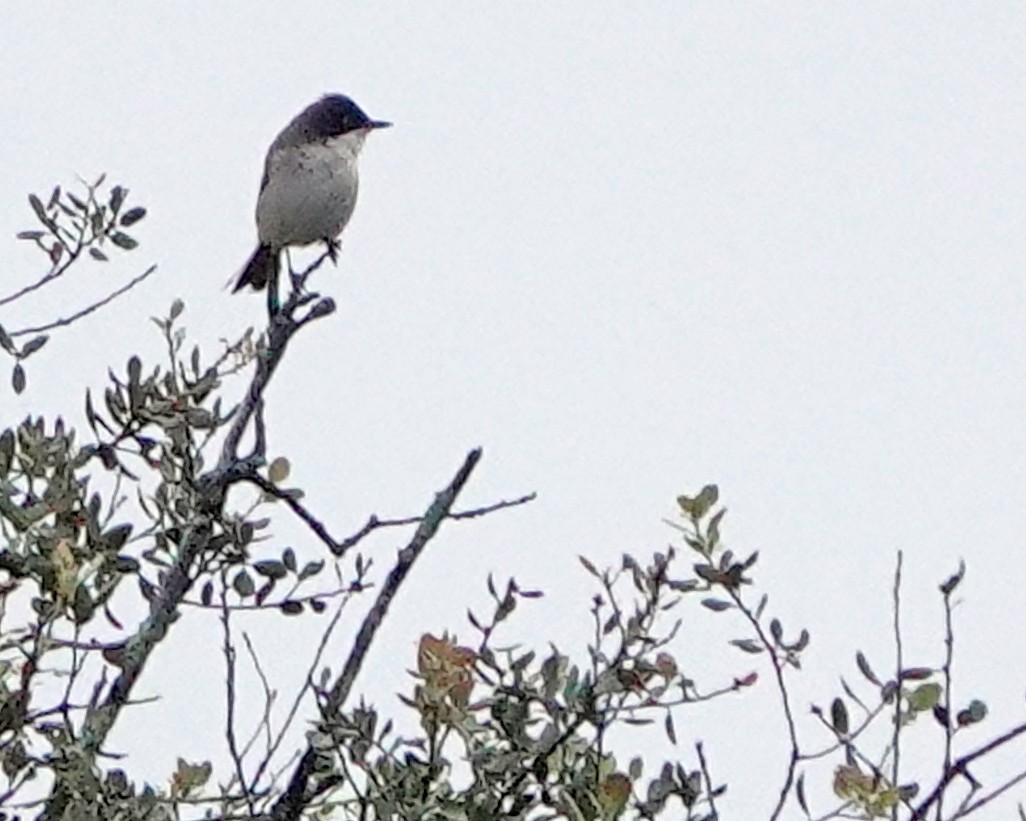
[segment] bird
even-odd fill
[[[256,210],[258,245],[239,275],[233,293],[248,286],[260,292],[272,277],[277,282],[280,252],[288,246],[304,246],[323,240],[333,261],[337,250],[337,239],[352,216],[358,192],[357,158],[370,131],[391,126],[390,122],[372,119],[350,98],[342,94],[327,94],[303,110],[278,134],[267,152]]]

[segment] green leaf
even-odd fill
[[[303,610],[303,606],[301,602],[294,600],[286,600],[281,603],[280,608],[283,613],[287,615],[296,615],[301,614]]]
[[[284,564],[277,560],[262,560],[254,563],[253,568],[256,572],[264,577],[277,580],[284,578],[287,574],[287,570]]]
[[[847,709],[843,701],[839,698],[835,698],[832,703],[831,708],[831,722],[834,730],[841,736],[846,736],[849,731],[849,718]]]
[[[117,572],[125,574],[138,573],[141,568],[139,560],[133,557],[124,555],[119,555],[115,557],[114,565]]]
[[[729,641],[730,643],[747,653],[752,654],[759,654],[765,649],[759,644],[753,640],[749,639],[737,639]]]
[[[254,594],[255,588],[253,580],[245,570],[240,570],[233,579],[232,586],[235,591],[241,598],[246,598]]]
[[[579,555],[578,558],[585,570],[596,578],[601,578],[600,574],[592,562],[582,555]]]
[[[678,504],[684,513],[691,518],[697,520],[705,516],[718,499],[718,489],[716,485],[705,485],[697,496],[691,497],[684,495],[678,496],[677,500]]]
[[[901,671],[900,676],[901,680],[921,680],[926,679],[933,675],[934,671],[930,668],[920,667],[915,667],[913,668],[907,668]]]
[[[711,548],[715,548],[718,544],[720,539],[720,524],[727,511],[725,507],[714,515],[710,520],[706,529],[706,538]]]
[[[718,486],[714,484],[710,484],[703,487],[695,501],[703,506],[705,511],[701,514],[702,516],[718,502]]]
[[[25,359],[43,347],[48,340],[48,336],[44,334],[35,337],[25,344],[21,351],[21,357]]]
[[[20,363],[16,363],[13,369],[11,378],[13,390],[14,390],[16,394],[21,394],[24,390],[26,386],[26,375],[23,367]]]
[[[113,528],[103,535],[102,539],[105,550],[112,552],[118,551],[127,541],[133,529],[132,524],[122,524]]]
[[[862,652],[858,650],[856,657],[857,664],[864,677],[873,684],[879,686],[881,683],[871,668],[866,658]]]
[[[941,592],[946,596],[950,595],[957,587],[964,577],[966,570],[966,566],[964,560],[960,560],[958,570],[943,583],[940,587]]]
[[[75,591],[72,607],[75,623],[80,625],[86,623],[91,619],[95,609],[95,605],[91,596],[87,588],[84,584],[79,584]]]
[[[35,194],[29,194],[29,203],[39,221],[48,226],[52,223],[47,214],[41,201]]]
[[[120,231],[114,231],[108,236],[111,242],[123,250],[133,250],[138,246],[138,242],[130,236]]]
[[[128,191],[119,185],[115,185],[111,190],[110,203],[110,207],[112,214],[116,216],[122,206]]]
[[[139,384],[141,376],[141,359],[137,356],[133,355],[128,361],[126,369],[129,379],[129,384],[132,386],[136,386]]]
[[[798,776],[795,786],[797,801],[804,812],[808,815],[810,814],[805,793],[804,780],[804,772]]]
[[[141,207],[133,207],[124,213],[120,220],[120,225],[123,227],[128,227],[136,223],[145,217],[147,212],[145,208]]]
[[[275,579],[271,578],[256,592],[255,602],[258,606],[263,604],[265,601],[273,591],[276,583]]]
[[[287,480],[290,472],[290,464],[288,459],[284,457],[276,457],[268,467],[268,480],[273,484],[277,485]]]
[[[188,796],[191,791],[205,785],[212,773],[212,765],[208,760],[197,764],[191,764],[178,757],[176,771],[174,775],[174,781],[183,796]]]
[[[930,710],[939,703],[942,693],[942,688],[940,684],[933,682],[929,682],[920,685],[907,694],[910,709],[916,712],[922,712]]]
[[[326,563],[322,560],[307,562],[299,573],[297,578],[301,581],[316,575],[321,572]]]
[[[985,703],[975,698],[968,706],[957,714],[956,720],[960,726],[966,726],[980,722],[987,716],[987,708]]]

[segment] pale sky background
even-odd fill
[[[547,597],[521,612],[507,636],[543,644],[549,635],[582,658],[591,586],[575,557],[584,552],[601,564],[666,547],[675,496],[716,481],[730,509],[725,536],[736,552],[762,551],[755,577],[789,632],[808,626],[813,638],[794,691],[807,745],[823,742],[806,707],[827,704],[861,648],[882,673],[890,664],[890,591],[896,550],[906,551],[906,654],[917,665],[942,662],[940,583],[964,556],[969,567],[958,615],[957,692],[987,700],[993,716],[966,739],[972,747],[1023,717],[1026,494],[1024,224],[1026,220],[1026,6],[981,0],[973,3],[323,3],[5,4],[0,32],[0,292],[40,275],[40,258],[12,235],[33,223],[24,196],[106,171],[149,210],[137,251],[103,267],[84,265],[64,288],[0,315],[7,326],[53,318],[156,261],[160,273],[109,311],[57,336],[29,365],[29,389],[21,400],[0,389],[4,425],[41,410],[78,420],[85,386],[97,388],[135,352],[160,362],[160,340],[148,318],[182,297],[189,334],[209,351],[263,317],[263,300],[221,289],[254,246],[253,208],[266,145],[296,112],[326,91],[344,92],[396,128],[371,136],[362,159],[361,201],[346,234],[341,267],[316,279],[341,309],[300,336],[270,391],[271,450],[291,458],[294,481],[340,537],[369,516],[418,514],[475,444],[486,450],[463,506],[539,492],[531,507],[444,528],[397,603],[359,688],[387,712],[396,712],[420,632],[454,629],[470,640],[465,608],[485,609],[487,572],[545,589]],[[756,692],[677,715],[683,762],[694,767],[693,740],[704,739],[714,775],[731,781],[724,817],[758,819],[767,813],[782,777],[784,738],[766,663],[725,647],[743,628],[726,614],[713,618],[694,603],[676,649],[682,664],[708,689],[755,668],[765,677]],[[163,780],[179,755],[194,759],[222,756],[220,632],[215,617],[190,611],[136,692],[165,698],[136,712],[112,741],[138,779]],[[251,624],[282,689],[306,665],[320,622],[264,617]],[[272,551],[292,542],[303,559],[321,549],[282,513]],[[657,730],[634,744],[654,764],[670,751]],[[368,548],[383,571],[401,538],[388,533]],[[830,765],[810,773],[810,794],[825,795]],[[941,735],[928,721],[918,732],[928,745]],[[986,817],[1010,817],[1014,795]],[[340,669],[345,633],[331,665]]]

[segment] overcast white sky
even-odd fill
[[[47,319],[156,261],[160,272],[111,311],[58,336],[30,365],[30,389],[20,401],[0,390],[4,424],[40,409],[77,418],[84,392],[135,351],[156,362],[161,344],[148,319],[181,296],[191,336],[209,349],[262,318],[263,300],[221,289],[254,246],[253,207],[266,146],[288,119],[323,92],[343,91],[396,128],[372,136],[363,155],[361,197],[338,271],[324,270],[317,283],[341,308],[301,338],[276,378],[269,409],[273,451],[288,456],[309,501],[342,536],[369,515],[417,514],[475,444],[486,454],[464,501],[475,505],[538,490],[531,507],[444,529],[403,594],[362,685],[379,706],[394,710],[420,632],[465,628],[465,607],[483,607],[485,573],[509,574],[550,594],[522,616],[511,636],[581,640],[591,588],[575,557],[583,551],[600,563],[665,547],[676,494],[717,481],[730,508],[725,535],[737,552],[762,551],[756,575],[786,627],[813,631],[797,704],[827,703],[861,647],[881,670],[889,664],[890,587],[896,549],[906,551],[908,648],[917,664],[941,662],[941,611],[936,586],[964,557],[970,567],[959,612],[959,693],[988,700],[994,718],[973,739],[1022,718],[1026,641],[1022,627],[1026,480],[1023,260],[1026,256],[1026,6],[981,2],[749,3],[334,3],[6,4],[0,34],[0,292],[39,274],[39,259],[12,235],[32,223],[24,195],[106,171],[150,211],[134,253],[0,318],[2,323]],[[178,755],[204,759],[218,750],[221,674],[215,620],[190,613],[185,631],[154,665],[141,690],[166,696],[116,739],[143,777],[162,779]],[[760,692],[681,718],[683,760],[693,763],[690,740],[704,738],[715,774],[732,780],[729,817],[761,818],[778,786],[783,737],[767,680]],[[693,610],[678,650],[683,664],[710,687],[754,664],[723,645],[741,629]],[[305,664],[316,624],[265,619],[258,626],[283,675]],[[319,554],[317,544],[283,521],[278,530],[305,557]],[[400,540],[388,535],[373,547],[383,568]],[[652,758],[667,751],[647,738],[642,745]]]

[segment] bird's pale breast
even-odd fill
[[[358,185],[356,162],[359,145],[340,137],[327,142],[286,147],[279,150],[269,159],[266,184],[260,194],[257,207],[257,225],[260,242],[276,248],[292,245],[304,245],[326,239],[333,239],[339,235],[352,215],[356,200]]]

